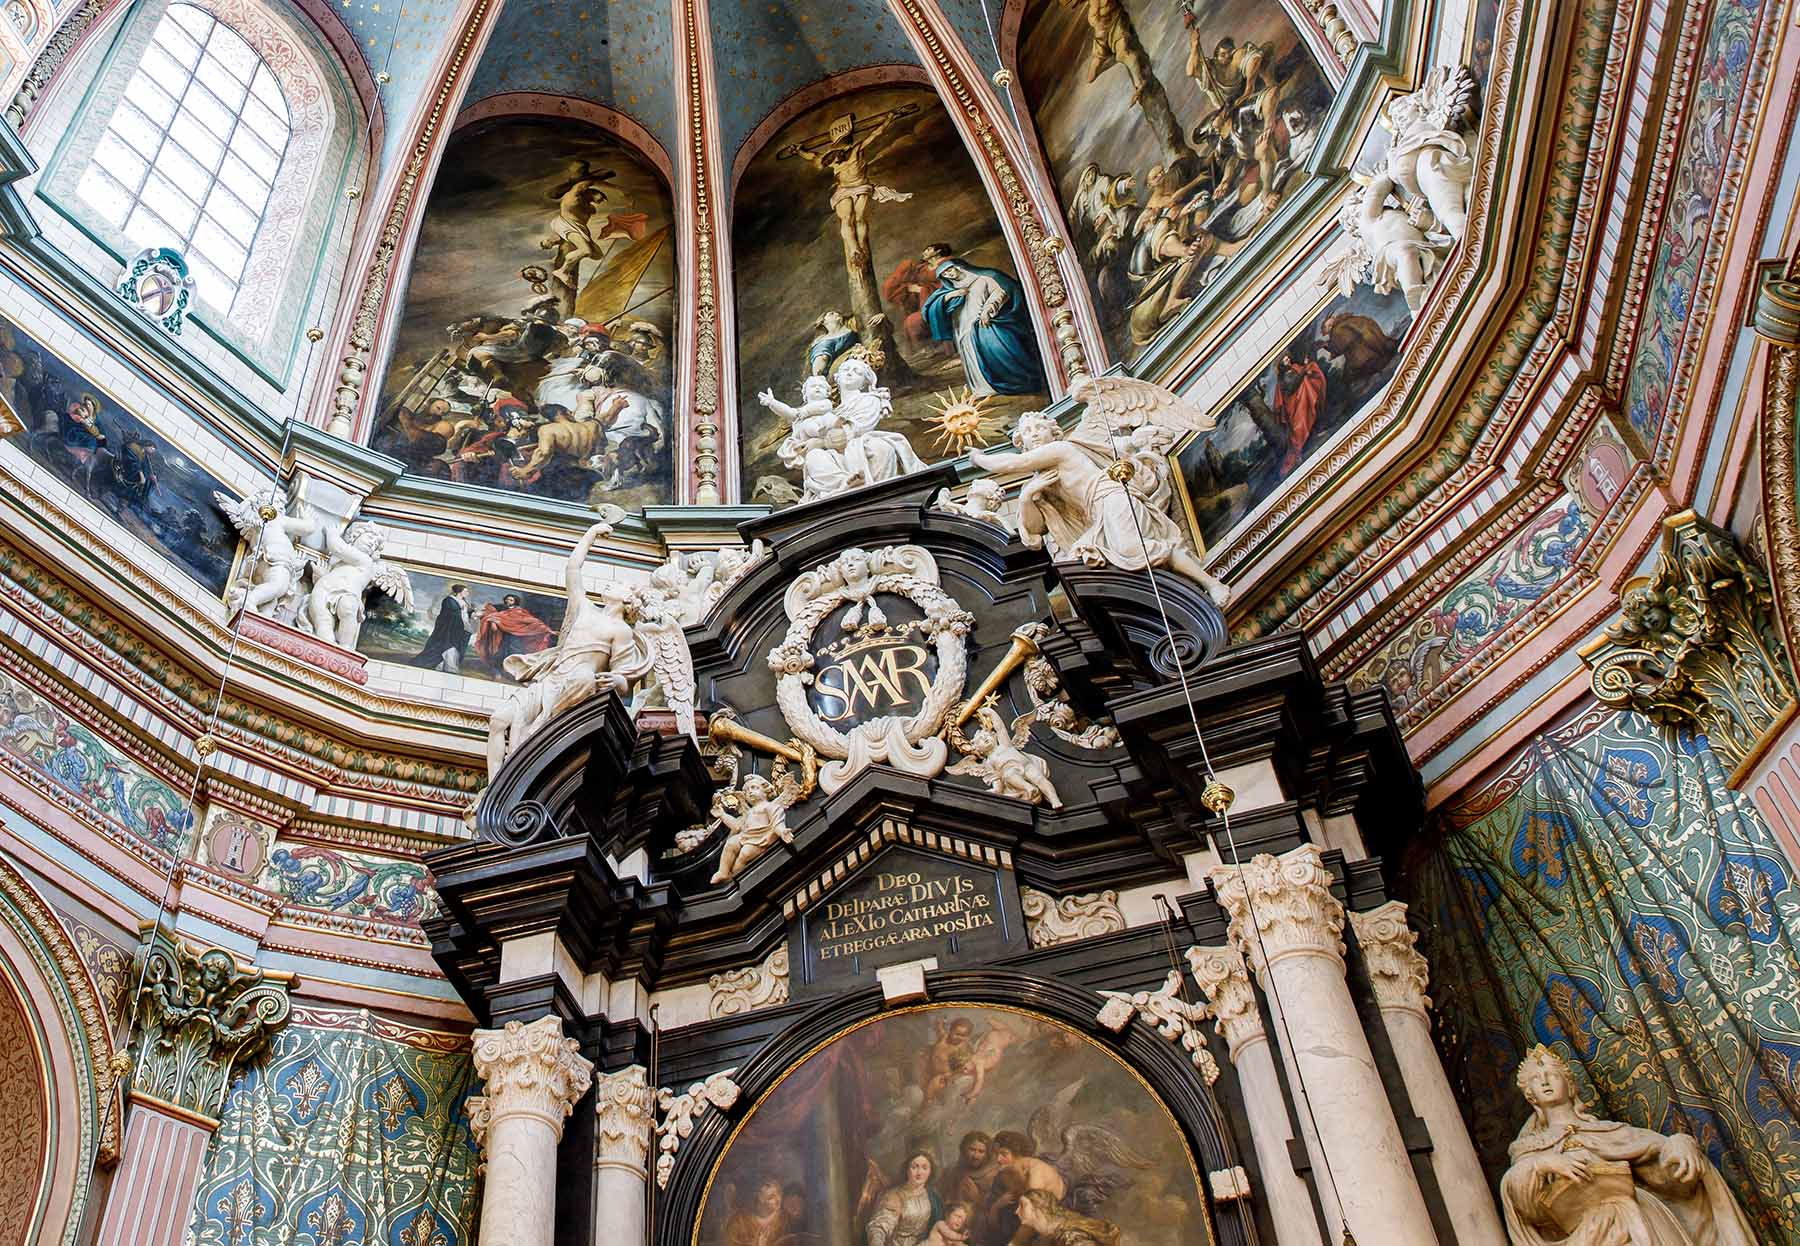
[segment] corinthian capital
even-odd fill
[[[1382,1009],[1409,1010],[1427,1017],[1431,1001],[1427,995],[1428,967],[1426,960],[1416,949],[1417,935],[1407,924],[1407,905],[1395,899],[1369,911],[1349,913],[1349,918],[1366,963],[1378,1004]]]
[[[592,1082],[592,1064],[579,1054],[579,1043],[562,1035],[561,1021],[553,1015],[528,1023],[508,1021],[502,1029],[474,1031],[473,1063],[485,1086],[485,1105],[490,1129],[510,1116],[534,1116],[546,1122],[560,1139],[564,1119]]]
[[[1305,844],[1282,855],[1259,854],[1243,866],[1216,866],[1211,874],[1217,900],[1229,918],[1229,938],[1259,975],[1288,955],[1316,955],[1342,961],[1344,909],[1331,892],[1333,876],[1323,864],[1318,846]]]
[[[197,950],[157,929],[137,958],[142,983],[135,1000],[139,1038],[132,1091],[210,1118],[217,1115],[234,1069],[260,1055],[272,1033],[288,1021],[290,976],[270,974],[240,965],[228,951],[220,948]]]
[[[646,1181],[648,1176],[648,1156],[655,1098],[642,1065],[633,1065],[617,1072],[600,1074],[596,1080],[596,1167],[625,1168]]]
[[[1238,949],[1229,945],[1190,947],[1186,954],[1190,969],[1201,992],[1208,1002],[1217,1031],[1224,1040],[1234,1063],[1242,1046],[1266,1035],[1244,957]]]

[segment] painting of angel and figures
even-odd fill
[[[1086,272],[1109,345],[1120,358],[1132,358],[1203,291],[1274,215],[1283,198],[1303,181],[1331,101],[1331,89],[1284,8],[1271,0],[1191,0],[1154,4],[1123,0],[1028,0],[1018,39],[1020,79],[1040,141],[1054,173],[1074,248]]]
[[[612,503],[629,509],[672,500],[670,373],[676,290],[671,198],[661,174],[620,140],[580,121],[514,116],[477,123],[453,136],[427,205],[372,444],[423,476],[589,504]]]
[[[986,191],[951,119],[933,92],[917,85],[869,87],[825,101],[788,122],[749,160],[736,190],[733,229],[737,308],[741,454],[745,497],[779,506],[823,497],[919,469],[991,441],[1020,412],[1047,403],[1047,383],[1031,310]]]
[[[1075,1246],[1206,1246],[1215,1239],[1191,1154],[1171,1114],[1113,1054],[1058,1022],[1004,1007],[933,1005],[884,1015],[848,1032],[795,1067],[748,1116],[716,1167],[693,1239],[695,1246],[1006,1246],[1028,1242]]]

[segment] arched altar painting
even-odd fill
[[[1301,184],[1331,100],[1331,89],[1282,5],[1273,0],[1189,0],[1161,5],[1025,0],[1016,60],[1037,133],[1050,162],[1075,249],[1091,287],[1109,344],[1117,357],[1132,358],[1190,303],[1268,223],[1284,196]]]
[[[791,504],[807,483],[799,466],[807,434],[788,437],[792,415],[758,400],[762,391],[789,408],[801,407],[803,378],[830,375],[847,357],[865,357],[893,400],[880,429],[905,435],[920,458],[930,463],[959,456],[965,446],[941,429],[943,409],[971,412],[970,438],[990,445],[1018,412],[1047,404],[1046,380],[1030,307],[986,190],[947,111],[927,87],[900,85],[860,89],[810,108],[778,130],[748,163],[735,193],[733,225],[743,494],[747,500]],[[828,405],[815,422],[820,443],[829,442]],[[826,457],[844,447],[825,445]]]
[[[580,121],[542,117],[509,117],[478,123],[452,136],[426,208],[372,444],[423,476],[585,503],[605,501],[632,508],[672,501],[670,374],[676,303],[672,199],[660,173],[622,141]]]
[[[1042,1241],[1142,1246],[1201,1246],[1215,1240],[1191,1152],[1170,1112],[1118,1057],[1076,1031],[1038,1015],[1000,1006],[943,1004],[887,1013],[842,1033],[790,1070],[743,1121],[711,1176],[693,1246],[762,1242],[801,1246],[921,1246],[937,1228],[935,1243],[1006,1246],[1025,1225]]]
[[[0,1193],[0,1246],[21,1246],[34,1239],[32,1231],[41,1200],[45,1166],[47,1117],[43,1071],[38,1057],[34,1026],[7,975],[0,974]]]

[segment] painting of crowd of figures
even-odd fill
[[[1047,385],[1030,307],[985,188],[948,113],[928,87],[899,84],[865,88],[827,100],[790,119],[748,162],[735,192],[733,224],[742,478],[745,499],[783,505],[959,455],[970,444],[995,441],[1017,413],[1047,404]],[[852,394],[839,382],[848,364]]]
[[[1214,1239],[1192,1156],[1170,1112],[1117,1057],[1064,1025],[1003,1007],[932,1005],[884,1015],[844,1034],[791,1070],[745,1119],[714,1171],[694,1238],[695,1245],[850,1246],[1002,1246],[1026,1242],[1095,1246],[1208,1246]]]
[[[403,460],[411,472],[463,485],[522,492],[581,503],[611,502],[629,508],[672,501],[671,345],[677,297],[671,195],[661,173],[617,138],[577,120],[514,116],[476,123],[452,136],[426,207],[372,445]]]
[[[1283,198],[1303,182],[1332,93],[1291,19],[1275,0],[1085,0],[1027,0],[1017,46],[1020,79],[1041,144],[1053,171],[1074,247],[1086,272],[1109,345],[1118,358],[1132,359],[1198,296],[1269,222]]]

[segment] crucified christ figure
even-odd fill
[[[910,370],[897,349],[892,326],[882,309],[870,238],[869,213],[871,203],[895,203],[909,201],[913,194],[876,183],[869,169],[875,145],[895,122],[918,113],[919,105],[907,103],[862,120],[849,113],[833,120],[827,132],[786,145],[777,151],[777,159],[800,158],[831,177],[833,185],[829,204],[838,221],[852,305],[865,331],[865,345],[879,351],[883,359],[876,365],[890,382],[910,378]]]

